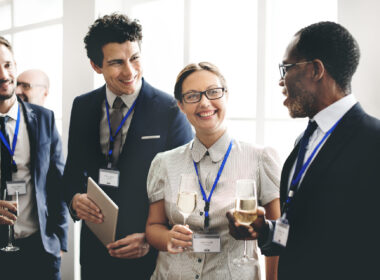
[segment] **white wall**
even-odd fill
[[[354,76],[353,83],[353,93],[368,113],[380,119],[380,98],[378,81],[380,80],[380,58],[379,53],[380,33],[379,29],[380,23],[380,18],[379,14],[380,8],[380,1],[376,0],[338,0],[338,21],[351,32],[358,42],[361,50],[361,60],[357,72]]]
[[[79,1],[73,0],[65,0],[63,8],[63,75],[62,114],[62,131],[64,152],[67,156],[67,148],[68,132],[72,102],[75,97],[81,94],[89,91],[93,89],[93,71],[88,61],[84,47],[83,39],[88,30],[88,26],[94,22],[95,7],[94,0],[83,0]],[[79,280],[79,223],[74,224],[70,217],[69,240],[68,252],[63,255],[62,262],[62,280]]]

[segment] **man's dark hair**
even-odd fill
[[[105,45],[109,43],[123,43],[127,41],[138,42],[140,48],[141,48],[142,32],[142,27],[137,20],[131,20],[126,15],[113,13],[113,14],[104,16],[98,19],[90,26],[89,30],[84,39],[85,47],[87,51],[87,55],[90,60],[94,62],[97,66],[102,67],[103,57],[104,59],[102,48]]]
[[[351,92],[351,83],[352,77],[356,70],[359,63],[360,55],[359,45],[346,28],[334,22],[319,22],[306,27],[294,34],[299,36],[299,40],[296,47],[297,55],[307,60],[320,59],[323,63],[326,70],[342,90],[347,94]]]
[[[9,41],[3,37],[1,35],[0,38],[0,45],[3,45],[8,48],[11,53],[13,54],[13,50],[11,45]]]

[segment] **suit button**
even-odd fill
[[[202,261],[201,257],[200,259],[199,257],[198,262],[201,263]]]
[[[199,279],[199,275],[198,274],[194,277],[197,279]]]
[[[203,216],[203,212],[200,212],[200,216]]]

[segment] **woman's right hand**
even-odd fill
[[[173,226],[171,230],[169,232],[169,239],[167,245],[167,251],[172,254],[177,254],[182,252],[187,248],[191,246],[192,246],[192,236],[193,232],[190,230],[188,225],[185,225],[187,226],[177,224]]]

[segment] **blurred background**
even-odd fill
[[[217,65],[226,78],[230,92],[228,117],[229,129],[235,138],[256,144],[275,147],[284,162],[296,138],[306,126],[306,120],[292,120],[282,103],[284,99],[278,83],[280,77],[278,67],[288,43],[296,31],[305,26],[318,21],[335,21],[345,26],[356,37],[361,49],[362,57],[353,81],[353,93],[368,113],[380,118],[380,97],[377,93],[376,78],[380,58],[378,52],[380,17],[380,1],[372,0],[210,0],[6,0],[0,0],[0,35],[6,37],[13,44],[18,73],[31,68],[40,68],[49,75],[51,87],[46,106],[55,112],[58,128],[62,136],[65,152],[67,148],[68,127],[72,102],[75,97],[102,85],[104,80],[92,70],[85,52],[83,40],[89,26],[100,16],[114,12],[122,12],[133,18],[139,19],[143,27],[142,54],[145,78],[154,86],[172,94],[176,76],[181,69],[190,62],[209,61]],[[70,251],[63,256],[63,280],[73,279],[79,280],[79,223],[70,225]]]

